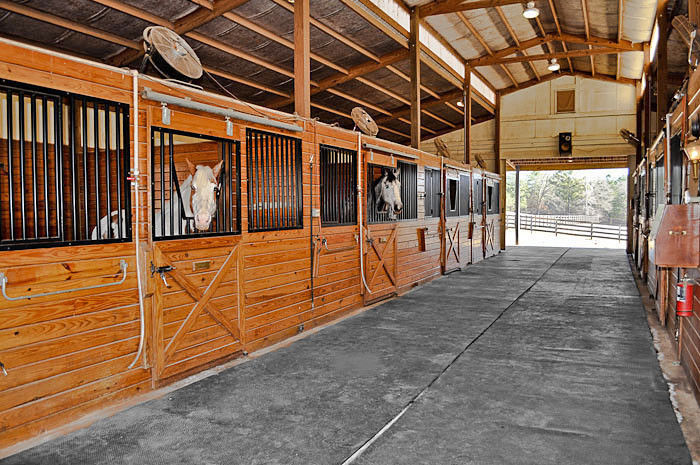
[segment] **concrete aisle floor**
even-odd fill
[[[624,251],[597,249],[518,248],[431,283],[283,348],[101,421],[88,428],[7,458],[2,464],[340,464],[360,450],[353,459],[356,464],[538,464],[665,464],[691,464],[691,460],[674,413],[658,364],[641,303]],[[408,406],[404,414],[380,435],[376,434]]]

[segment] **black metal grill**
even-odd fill
[[[2,80],[0,84],[0,98],[5,104],[2,108],[3,132],[0,145],[0,249],[8,249],[70,245],[87,243],[129,241],[131,236],[130,190],[127,179],[129,168],[129,105]]]
[[[459,178],[452,178],[448,177],[446,181],[446,216],[449,217],[458,216],[461,200],[459,196]]]
[[[500,212],[500,206],[499,204],[500,200],[500,185],[499,181],[494,181],[492,186],[489,187],[488,214],[496,214]]]
[[[470,211],[471,191],[471,179],[469,174],[460,174],[459,179],[459,215],[462,216],[468,215]]]
[[[246,132],[246,139],[248,190],[248,219],[250,232],[295,229],[303,228],[302,152],[301,139],[248,128]]]
[[[425,213],[425,217],[440,217],[440,208],[441,188],[440,171],[435,169],[427,168],[425,170],[425,195],[424,199]]]
[[[327,226],[356,224],[357,220],[356,199],[357,169],[357,152],[326,145],[320,145],[320,158],[321,210],[322,225]]]
[[[400,169],[399,178],[401,185],[401,197],[403,205],[403,209],[401,213],[395,216],[397,220],[417,219],[417,165],[398,161],[397,168]],[[388,217],[387,213],[377,211],[374,187],[376,183],[382,176],[383,169],[393,169],[368,163],[367,168],[367,219],[370,224],[389,222],[393,222]]]
[[[155,127],[152,131],[151,146],[152,230],[155,240],[239,234],[241,229],[240,168],[240,142],[231,140]],[[190,204],[190,174],[187,167],[187,159],[194,165],[214,166],[220,161],[224,161],[218,178],[219,186],[217,193],[217,208],[208,231],[198,231],[194,226],[194,219]]]
[[[483,189],[483,180],[481,176],[475,174],[473,182],[474,192],[473,196],[474,200],[474,205],[473,209],[475,215],[482,215],[483,211],[483,202],[484,198]]]

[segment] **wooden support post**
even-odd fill
[[[668,57],[667,50],[669,30],[668,14],[666,8],[662,7],[659,12],[658,18],[659,38],[657,49],[657,97],[656,101],[657,115],[657,132],[664,126],[664,121],[668,108],[667,86],[668,84]]]
[[[505,251],[506,227],[506,213],[505,209],[506,191],[506,160],[501,158],[500,149],[500,134],[501,124],[500,120],[501,104],[501,94],[497,92],[494,115],[495,121],[495,142],[494,146],[496,169],[501,177],[499,185],[499,206],[501,227],[500,230],[500,249]]]
[[[470,166],[471,162],[471,105],[471,69],[466,66],[463,88],[464,119],[464,163]]]
[[[520,166],[516,164],[515,175],[515,246],[519,245],[520,219]]]
[[[644,120],[643,125],[644,137],[642,141],[644,145],[645,151],[650,145],[652,136],[651,127],[651,96],[652,98],[651,89],[650,62],[650,49],[649,44],[645,43],[644,46],[644,72],[643,77],[645,80],[645,90],[643,96],[644,107],[643,108]]]
[[[643,144],[644,139],[643,134],[643,95],[637,100],[636,123],[636,136],[640,142],[636,148],[636,164],[638,165],[642,160],[644,147]],[[639,91],[638,96],[641,92],[641,86],[638,82],[637,86],[639,86]]]
[[[310,90],[310,29],[309,0],[295,0],[294,5],[294,95],[295,112],[300,116],[307,118],[311,117]]]
[[[627,240],[626,249],[628,254],[633,253],[633,230],[634,208],[634,201],[633,203],[634,191],[633,174],[636,168],[636,155],[628,155],[627,203]],[[618,236],[618,241],[620,238],[620,233]]]
[[[416,148],[420,146],[421,135],[420,82],[420,49],[421,49],[419,36],[420,24],[420,19],[417,8],[411,9],[409,43],[410,67],[410,97],[411,147]]]

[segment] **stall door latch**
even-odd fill
[[[169,265],[161,266],[155,266],[151,261],[151,277],[153,277],[155,273],[158,273],[167,288],[172,287],[168,283],[166,279],[166,273],[171,271],[175,269],[175,267]]]

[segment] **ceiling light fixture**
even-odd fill
[[[462,100],[460,100],[456,102],[456,105],[461,108],[464,107],[464,104]]]
[[[535,1],[531,1],[527,3],[526,8],[522,13],[524,18],[529,19],[533,19],[537,17],[538,17],[540,12],[538,8],[535,7]]]
[[[558,63],[556,58],[552,58],[549,65],[548,66],[548,70],[555,72],[560,70],[560,64]]]

